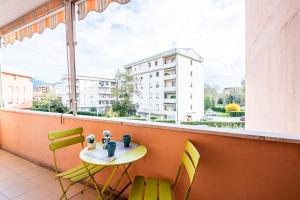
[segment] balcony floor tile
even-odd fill
[[[55,173],[50,170],[41,167],[28,161],[1,149],[0,150],[0,200],[42,200],[57,200],[62,193],[58,182],[55,178]],[[96,199],[97,195],[95,190],[90,188],[84,192],[84,194],[78,193],[83,189],[83,185],[78,183],[71,187],[67,194],[68,197],[75,200],[92,200]],[[63,180],[63,185],[65,186],[69,184],[68,180]]]

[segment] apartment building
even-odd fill
[[[31,77],[24,75],[6,72],[2,72],[1,75],[1,79],[0,88],[1,86],[2,99],[0,102],[0,107],[2,106],[12,108],[22,108],[27,109],[32,107],[33,91],[33,86],[32,82]]]
[[[77,75],[76,80],[76,87],[77,102],[78,100],[77,106],[79,111],[91,111],[91,109],[96,108],[99,113],[104,113],[111,105],[116,99],[116,98],[112,96],[112,88],[116,87],[116,82],[114,79],[95,77],[89,76],[85,76]],[[62,98],[62,103],[66,106],[70,106],[69,97],[70,93],[69,92],[69,85],[68,76],[64,75],[62,78],[63,91]]]
[[[203,97],[204,93],[203,72],[202,65],[203,59],[196,51],[190,48],[177,48],[164,52],[160,53],[126,65],[124,67],[127,73],[133,76],[136,84],[137,91],[133,98],[133,102],[136,104],[138,114],[145,117],[156,117],[166,119],[174,119],[178,121],[195,120],[199,120],[203,117],[204,107],[204,102]]]
[[[54,97],[60,99],[62,98],[63,90],[63,84],[59,82],[55,83],[52,83],[48,84],[38,85],[34,86],[33,91],[33,100],[41,100],[41,99],[44,95],[45,94],[49,94]]]
[[[33,91],[33,100],[37,101],[40,100],[42,99],[40,98],[42,98],[44,94],[49,93],[51,93],[51,89],[50,85],[36,85],[38,86],[34,86]]]

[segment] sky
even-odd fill
[[[84,19],[76,22],[76,36],[78,45],[76,47],[76,60],[77,74],[104,77],[113,77],[117,68],[121,68],[126,64],[174,48],[194,48],[203,58],[204,78],[206,83],[217,85],[221,88],[240,85],[245,73],[245,0],[133,0],[124,6],[113,2],[103,13],[91,12]],[[36,79],[52,82],[60,81],[63,74],[67,73],[65,37],[65,28],[63,23],[53,30],[46,29],[42,35],[36,34],[32,37],[8,46],[2,50],[2,70],[30,75]]]

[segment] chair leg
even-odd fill
[[[59,176],[58,180],[60,184],[61,189],[63,193],[61,197],[60,196],[60,200],[64,198],[63,197],[67,200],[66,191],[64,189],[63,185],[61,181],[61,179]]]
[[[90,177],[95,187],[96,191],[98,195],[98,198],[96,199],[103,200],[103,198],[101,193],[95,180],[93,176],[91,174]]]
[[[65,190],[64,191],[63,186],[61,182],[60,180],[60,182],[61,186],[63,190],[63,194],[61,195],[60,200],[61,200],[64,198],[66,199],[64,200],[68,200],[67,196],[67,192],[74,183],[69,184]],[[72,195],[71,199],[73,197]]]

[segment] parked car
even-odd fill
[[[208,109],[205,113],[206,116],[216,116],[216,114],[212,109]]]
[[[202,119],[201,117],[201,121],[208,121],[214,119],[212,117],[205,115],[204,115]]]
[[[244,123],[245,119],[245,116],[241,116],[243,117],[240,117],[240,121],[243,121]]]

